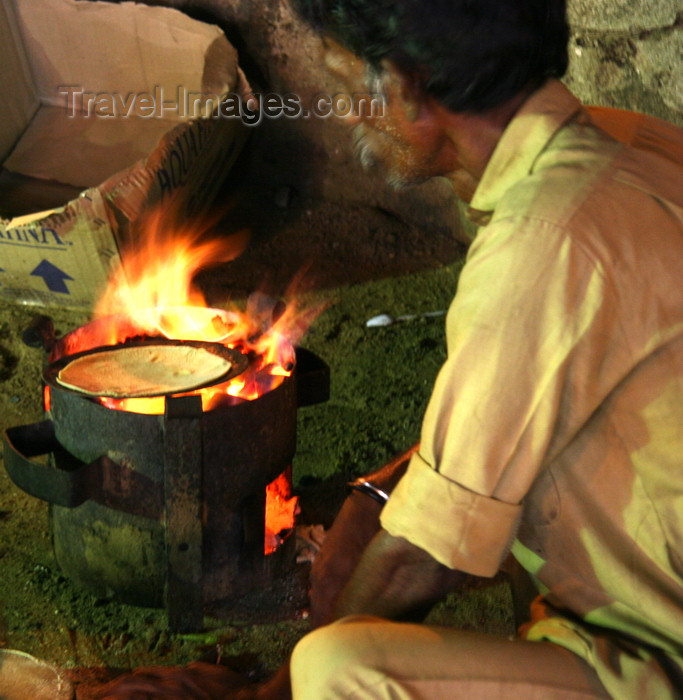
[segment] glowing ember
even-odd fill
[[[266,491],[266,524],[264,550],[265,554],[272,554],[282,543],[284,538],[294,526],[295,516],[298,511],[298,498],[292,497],[291,488],[291,467],[267,486]]]

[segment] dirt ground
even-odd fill
[[[370,471],[417,440],[421,418],[434,378],[445,357],[443,318],[424,318],[377,328],[366,327],[366,321],[381,312],[395,316],[444,310],[452,298],[465,251],[450,229],[425,231],[378,208],[339,201],[298,198],[295,193],[275,192],[241,174],[242,192],[217,233],[227,236],[247,223],[254,230],[250,247],[238,260],[201,273],[198,280],[212,306],[242,299],[257,288],[279,297],[301,269],[309,298],[326,300],[327,308],[315,321],[301,344],[317,353],[331,367],[331,397],[326,403],[299,409],[297,451],[293,466],[295,487],[302,504],[301,523],[329,525],[345,494],[348,478]],[[171,635],[163,610],[139,608],[101,599],[77,588],[58,568],[50,543],[48,506],[18,489],[0,468],[0,648],[18,649],[70,670],[81,682],[78,698],[86,698],[93,681],[141,665],[184,664],[197,659],[217,660],[252,678],[263,678],[277,667],[308,628],[306,616],[308,563],[292,565],[290,572],[271,587],[207,613],[204,634]],[[21,337],[36,313],[49,313],[60,335],[88,321],[84,312],[5,305],[0,310],[0,421],[2,429],[43,419],[40,386],[44,352],[25,344]],[[511,607],[507,583],[471,581],[464,593],[452,597],[434,611],[432,620],[505,634],[512,632]]]

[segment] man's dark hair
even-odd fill
[[[565,0],[290,0],[298,14],[319,32],[330,36],[375,67],[388,58],[407,74],[415,77],[426,92],[454,112],[480,112],[501,104],[529,87],[536,88],[550,77],[562,77],[567,67],[568,30]]]

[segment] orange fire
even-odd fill
[[[249,366],[243,373],[226,382],[188,393],[201,395],[203,410],[207,411],[226,403],[255,399],[280,385],[293,372],[295,360],[294,346],[320,309],[312,306],[301,310],[294,298],[285,306],[257,294],[250,297],[245,310],[210,308],[193,280],[198,271],[204,267],[233,259],[242,252],[248,241],[248,234],[233,235],[227,240],[203,240],[196,227],[169,227],[158,212],[149,218],[142,236],[122,250],[122,266],[114,272],[104,294],[96,307],[94,321],[63,337],[58,350],[60,357],[96,347],[117,344],[136,337],[164,337],[176,340],[197,340],[220,343],[250,355]],[[291,476],[282,475],[267,487],[265,552],[270,553],[277,548],[279,533],[293,527],[297,499],[291,495]],[[147,414],[164,414],[165,397],[118,399],[99,397],[98,401],[109,408]],[[280,315],[273,313],[282,305]]]
[[[248,234],[236,234],[227,239],[202,240],[201,228],[176,226],[169,228],[158,212],[149,217],[142,236],[122,250],[123,265],[115,271],[95,310],[95,320],[66,336],[59,345],[59,357],[96,347],[117,344],[136,337],[164,337],[176,340],[195,340],[220,343],[249,355],[251,359],[247,370],[228,382],[188,393],[201,394],[204,411],[233,400],[253,400],[276,387],[293,372],[295,358],[293,346],[301,337],[320,308],[301,309],[293,298],[278,317],[274,319],[275,301],[254,293],[247,303],[246,310],[209,308],[201,291],[192,283],[195,276],[202,268],[233,259],[242,252],[248,241]],[[164,414],[164,397],[120,399],[103,398],[98,401],[110,408],[148,414]]]
[[[292,497],[291,478],[291,466],[286,472],[282,474],[266,487],[266,522],[264,550],[266,554],[271,554],[279,547],[283,540],[283,534],[291,530],[295,521],[295,516],[298,511],[298,498]]]

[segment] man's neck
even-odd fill
[[[502,105],[483,113],[454,113],[440,106],[435,109],[436,116],[440,121],[457,154],[458,167],[444,176],[450,181],[457,196],[466,202],[470,201],[491,157],[507,126],[531,93],[531,89],[522,93]]]

